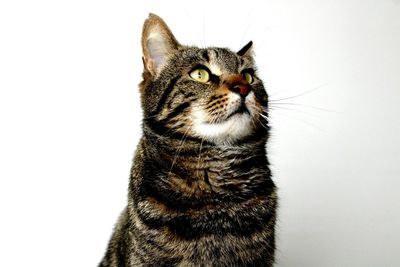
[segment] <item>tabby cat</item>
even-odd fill
[[[206,49],[182,45],[177,41],[168,27],[160,17],[150,14],[143,27],[142,40],[144,71],[140,88],[143,113],[143,134],[134,157],[129,187],[128,204],[118,220],[100,267],[150,266],[272,266],[274,261],[275,239],[274,235],[277,201],[276,189],[272,180],[265,149],[268,136],[267,111],[268,96],[256,71],[250,43],[236,53],[226,48],[211,47]]]

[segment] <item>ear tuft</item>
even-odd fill
[[[154,14],[150,13],[149,16],[144,23],[142,37],[142,42],[143,58],[145,69],[155,76],[159,73],[169,57],[179,49],[180,45],[165,22],[158,16]]]
[[[240,56],[251,56],[252,51],[252,47],[253,43],[251,40],[250,42],[246,44],[243,48],[242,48],[236,53]]]

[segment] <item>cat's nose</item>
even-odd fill
[[[230,88],[230,92],[231,91],[238,94],[242,97],[245,98],[249,93],[251,88],[250,87],[248,84],[236,84]]]

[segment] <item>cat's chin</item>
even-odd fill
[[[211,123],[204,121],[204,114],[200,111],[198,111],[193,114],[194,119],[193,120],[192,132],[197,136],[203,139],[216,143],[231,143],[242,139],[252,134],[254,130],[252,121],[252,117],[249,112],[241,113],[236,113],[231,115],[225,120],[217,122]]]

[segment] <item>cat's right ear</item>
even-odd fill
[[[246,44],[243,48],[242,48],[236,53],[240,56],[251,56],[252,54],[252,49],[253,43],[251,40],[250,42]]]
[[[144,23],[141,44],[142,42],[143,58],[145,71],[149,71],[152,76],[155,76],[159,73],[169,57],[173,54],[179,49],[180,45],[165,22],[158,16],[154,14],[150,13],[149,17],[148,17]]]

